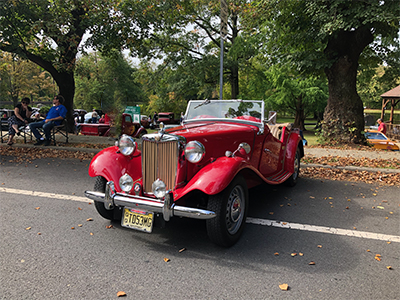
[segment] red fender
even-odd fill
[[[119,178],[126,173],[130,175],[134,181],[140,180],[142,178],[141,161],[141,152],[138,150],[135,151],[133,155],[127,156],[119,153],[119,149],[116,145],[105,149],[98,153],[92,160],[90,164],[88,173],[92,177],[100,176],[104,177],[108,181],[113,181],[115,186],[116,191],[121,191],[119,184]]]
[[[296,152],[298,146],[303,147],[301,135],[296,131],[292,131],[289,136],[286,146],[286,155],[285,159],[284,168],[287,172],[294,173],[294,163]]]
[[[194,190],[199,190],[209,195],[214,195],[219,193],[225,189],[241,169],[248,168],[252,169],[258,173],[256,169],[251,166],[246,160],[240,157],[222,157],[207,165],[202,169],[182,188],[174,191],[174,199],[178,199],[181,197]]]

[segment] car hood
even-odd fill
[[[182,136],[186,139],[186,142],[196,140],[202,143],[206,148],[207,157],[208,156],[216,157],[225,155],[225,151],[234,151],[238,148],[239,144],[244,142],[253,147],[255,136],[259,130],[258,126],[254,126],[247,124],[243,124],[227,122],[214,122],[210,121],[208,122],[201,122],[188,124],[176,127],[166,130],[166,133]]]

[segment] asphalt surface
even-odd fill
[[[248,223],[239,242],[231,248],[221,248],[209,242],[204,221],[175,217],[163,228],[157,227],[149,234],[121,227],[120,222],[111,222],[100,217],[92,203],[83,196],[83,191],[93,188],[94,180],[87,173],[89,162],[75,159],[48,158],[36,159],[31,163],[18,162],[12,157],[2,157],[0,169],[0,227],[0,299],[50,299],[117,299],[117,291],[124,291],[127,295],[124,299],[283,299],[303,299],[340,300],[344,299],[387,300],[397,299],[400,294],[398,281],[400,274],[399,253],[400,249],[399,222],[400,208],[399,187],[371,184],[301,178],[295,187],[261,185],[249,191]],[[282,284],[288,284],[288,291],[283,291],[278,287]],[[268,226],[273,222],[280,227]],[[381,236],[394,236],[391,240]]]

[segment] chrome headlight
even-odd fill
[[[127,156],[131,154],[135,151],[136,147],[136,143],[131,136],[125,135],[125,134],[121,136],[121,137],[118,144],[120,151],[122,154]]]
[[[166,186],[164,182],[159,179],[155,180],[152,185],[152,190],[155,196],[160,199],[164,197],[166,193]]]
[[[205,154],[205,148],[200,142],[196,141],[190,141],[185,147],[185,156],[188,161],[192,163],[197,163],[200,161],[201,161]]]
[[[133,179],[128,174],[124,174],[124,175],[120,177],[119,182],[120,188],[125,192],[129,193],[133,187]]]

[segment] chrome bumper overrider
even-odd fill
[[[194,208],[174,205],[171,193],[166,194],[164,201],[152,198],[134,195],[123,194],[115,192],[113,182],[109,181],[106,185],[106,189],[105,193],[94,191],[85,191],[85,196],[94,201],[103,202],[106,209],[110,210],[114,208],[114,206],[125,206],[163,214],[164,221],[169,221],[172,216],[187,217],[197,219],[210,219],[216,216],[215,212]]]

